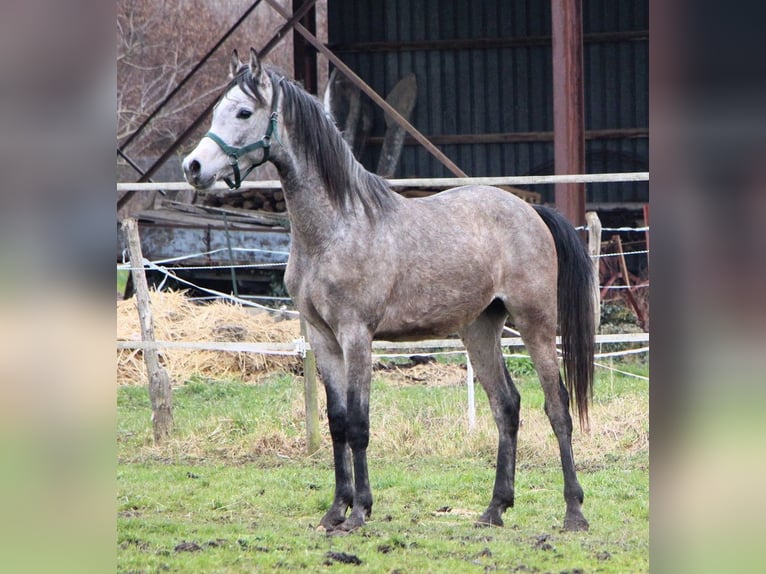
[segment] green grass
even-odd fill
[[[117,270],[116,289],[118,294],[123,295],[125,292],[130,272],[129,270]]]
[[[321,450],[312,456],[303,455],[302,380],[288,376],[275,377],[260,385],[194,379],[174,390],[175,438],[163,447],[152,446],[149,403],[146,388],[118,388],[118,475],[117,480],[118,572],[246,572],[280,570],[336,571],[395,572],[514,572],[647,572],[648,564],[648,449],[645,444],[648,420],[641,420],[648,410],[648,382],[599,372],[590,437],[576,436],[574,449],[586,498],[584,512],[592,527],[586,534],[560,531],[564,513],[563,481],[553,438],[542,411],[542,392],[533,376],[515,376],[523,401],[516,486],[516,507],[505,512],[506,528],[475,528],[473,523],[489,501],[493,481],[496,435],[484,393],[477,388],[477,427],[470,433],[466,430],[465,387],[392,386],[377,376],[373,383],[371,410],[370,478],[375,499],[372,518],[365,527],[348,536],[329,536],[316,526],[331,502],[333,486],[332,458],[325,420]],[[362,567],[341,563],[345,560],[360,559]]]

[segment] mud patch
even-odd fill
[[[361,559],[354,555],[349,554],[342,552],[335,552],[329,551],[326,555],[325,565],[332,565],[336,563],[359,565],[363,563]]]
[[[551,536],[548,534],[542,534],[535,537],[535,539],[533,543],[533,547],[538,550],[549,551],[556,550],[550,542]]]
[[[193,542],[189,542],[183,541],[174,547],[174,551],[178,553],[183,552],[197,552],[202,550],[202,547],[197,544]]]

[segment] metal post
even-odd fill
[[[555,174],[583,174],[585,169],[584,134],[582,19],[582,0],[551,0],[552,25],[553,95]],[[585,186],[580,183],[555,184],[555,203],[558,210],[575,226],[582,226],[585,222]]]

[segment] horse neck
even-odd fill
[[[293,125],[284,125],[287,132],[284,143],[287,149],[286,160],[277,163],[284,192],[294,240],[309,246],[321,246],[350,226],[364,229],[375,225],[378,220],[394,208],[399,197],[388,186],[384,179],[368,172],[357,161],[333,124],[329,124],[322,129],[315,129],[309,133],[295,133]],[[324,169],[320,167],[319,162],[325,162]]]
[[[328,241],[337,228],[342,219],[340,211],[330,200],[319,175],[297,165],[292,164],[287,166],[278,165],[278,169],[284,194],[290,224],[293,243],[310,247],[314,246],[318,247]]]

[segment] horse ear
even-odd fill
[[[262,68],[258,55],[254,48],[250,47],[250,58],[249,67],[252,76],[257,83],[260,79]]]
[[[230,63],[230,76],[232,80],[235,77],[237,72],[241,65],[238,53],[236,49],[234,49],[231,56]]]

